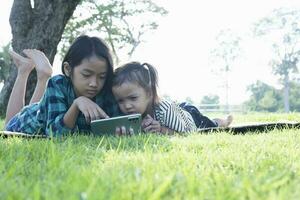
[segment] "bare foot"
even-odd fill
[[[52,67],[48,59],[43,52],[35,49],[26,49],[22,51],[35,63],[37,74],[38,79],[41,80],[48,80],[50,76],[51,78],[52,72]]]
[[[213,119],[218,123],[218,127],[227,127],[231,124],[233,120],[233,116],[231,115],[229,115],[225,118],[227,119],[223,119],[219,118]]]
[[[10,50],[9,53],[14,63],[18,69],[18,73],[19,75],[24,74],[28,75],[33,69],[34,68],[34,64],[32,60],[29,58],[24,57],[15,52],[16,51]]]

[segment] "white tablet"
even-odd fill
[[[126,127],[126,130],[129,131],[131,127],[132,128],[135,134],[141,132],[141,114],[130,114],[132,115],[127,115],[105,119],[93,120],[91,122],[91,128],[92,132],[96,135],[113,134],[115,133],[117,127],[122,127],[122,126]]]

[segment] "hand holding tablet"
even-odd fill
[[[91,121],[91,126],[92,132],[96,135],[115,134],[117,129],[119,128],[119,131],[124,132],[124,128],[128,135],[129,134],[136,134],[141,132],[141,114],[130,114],[132,115],[127,115],[116,117],[104,119],[94,120]]]

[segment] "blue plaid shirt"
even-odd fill
[[[56,75],[49,80],[46,91],[43,97],[40,102],[29,105],[23,108],[21,112],[16,115],[18,121],[19,127],[17,130],[20,132],[31,134],[42,134],[58,136],[64,133],[77,132],[90,132],[90,125],[86,121],[84,115],[80,112],[76,121],[75,128],[71,129],[66,126],[63,121],[64,116],[72,104],[76,97],[71,80],[63,75]],[[111,117],[120,115],[120,112],[111,92],[101,91],[93,100]]]

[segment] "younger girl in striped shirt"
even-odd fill
[[[197,128],[220,127],[227,127],[232,121],[232,116],[229,116],[225,119],[214,119],[212,120],[202,115],[195,106],[185,104],[177,105],[176,103],[165,100],[166,99],[159,98],[157,90],[157,71],[153,66],[147,63],[142,64],[138,62],[130,62],[116,69],[114,74],[112,91],[118,103],[119,107],[124,114],[131,114],[138,113],[142,114],[143,119],[142,122],[142,127],[143,131],[148,132],[170,133],[177,132],[192,132],[197,130]],[[126,130],[120,128],[117,132],[121,135],[126,133]]]

